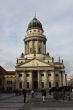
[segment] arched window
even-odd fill
[[[39,51],[40,54],[41,51],[40,47],[38,51]]]
[[[44,88],[44,82],[41,82],[41,87]]]
[[[29,82],[27,82],[27,88],[29,88]]]
[[[36,30],[33,31],[36,32]]]
[[[30,53],[32,53],[32,48],[30,48]]]
[[[19,83],[19,88],[22,88],[22,82]]]
[[[57,81],[56,83],[56,87],[60,86],[59,85]]]
[[[49,86],[51,89],[51,82],[49,82]]]

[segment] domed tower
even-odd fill
[[[35,16],[30,23],[29,22],[28,26],[24,40],[25,46],[25,55],[32,54],[46,54],[46,40],[47,40],[44,34],[43,35],[44,31],[45,30],[43,30],[41,22],[40,22]]]
[[[54,58],[49,55],[49,53],[46,54],[46,42],[47,40],[45,35],[44,34],[44,30],[43,30],[41,22],[35,17],[34,17],[30,23],[29,22],[28,26],[24,40],[25,48],[25,52],[21,54],[20,58],[17,58],[16,69],[16,89],[20,90],[24,89],[29,90],[40,90],[45,89],[47,90],[52,87],[65,86],[66,84],[65,72],[63,60],[61,63],[60,58],[59,56],[59,60],[58,62],[54,62]]]

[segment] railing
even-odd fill
[[[47,37],[45,35],[37,33],[31,33],[33,34],[29,34],[25,35],[25,37],[36,36],[40,36]]]

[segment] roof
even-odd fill
[[[42,27],[42,25],[40,21],[35,17],[34,17],[28,25],[28,29],[27,30],[31,28],[39,28],[43,30]]]
[[[54,63],[55,65],[55,69],[64,69],[65,67],[63,63],[61,62],[56,62]]]
[[[64,63],[60,62],[54,62],[55,65],[62,65]]]
[[[16,75],[16,71],[6,71],[1,65],[0,67],[0,75]]]
[[[0,75],[4,75],[8,74],[6,70],[1,66],[0,67]]]
[[[16,71],[7,71],[7,75],[16,75]]]

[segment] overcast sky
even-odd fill
[[[66,68],[66,72],[68,73],[72,71],[73,71],[73,0],[0,0],[0,65],[4,67],[7,70],[11,70],[15,69],[16,61],[16,60],[24,50],[24,43],[23,41],[27,27],[29,23],[33,18],[35,14],[35,10],[36,12],[36,16],[41,22],[43,26],[44,32],[45,36],[46,34],[47,42],[47,52],[51,53],[50,54],[50,56],[54,57],[57,62],[58,60],[59,55],[61,59],[64,59],[65,66]]]

